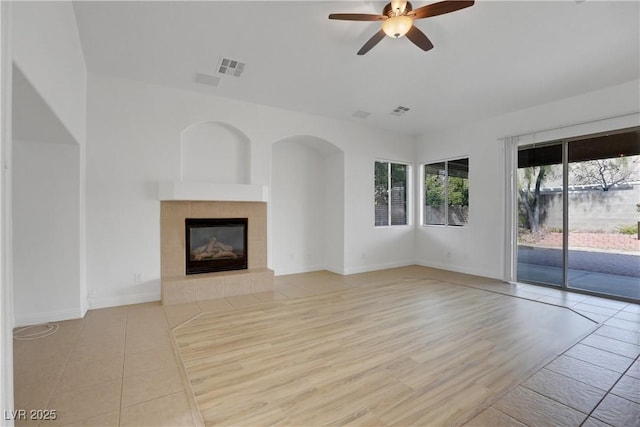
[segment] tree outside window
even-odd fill
[[[423,225],[430,225],[461,226],[468,224],[469,208],[469,158],[452,160],[424,165],[424,192]]]

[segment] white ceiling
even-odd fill
[[[450,14],[415,21],[436,47],[425,53],[405,39],[384,39],[366,55],[357,57],[356,52],[379,28],[380,23],[327,20],[329,13],[380,13],[386,2],[372,1],[272,1],[76,2],[74,6],[88,71],[208,93],[219,96],[359,122],[411,134],[485,118],[637,79],[640,75],[640,1],[481,1],[473,6]],[[246,62],[245,73],[239,78],[223,76],[216,88],[193,82],[196,73],[214,74],[222,56]],[[400,104],[412,110],[400,117],[388,114]],[[351,116],[357,109],[371,113],[365,120]],[[414,9],[430,3],[414,1]]]

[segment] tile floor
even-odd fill
[[[320,272],[278,277],[274,292],[169,306],[152,303],[88,311],[84,319],[61,322],[58,333],[46,338],[28,341],[14,340],[15,406],[21,409],[56,409],[57,419],[39,425],[136,426],[199,426],[202,421],[194,405],[172,342],[171,329],[203,312],[227,310],[261,301],[296,298],[357,286],[409,278],[432,279],[567,307],[600,323],[600,327],[470,421],[467,425],[527,425],[640,426],[640,305],[631,304],[528,285],[512,285],[489,279],[413,266],[349,276]],[[17,420],[16,425],[37,425],[37,421]]]

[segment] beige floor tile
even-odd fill
[[[197,302],[202,312],[207,312],[205,313],[214,312],[212,313],[225,311],[233,309],[233,307],[227,300],[223,298],[218,298],[220,299],[215,299],[199,301]]]
[[[121,358],[124,356],[125,342],[124,335],[122,339],[111,341],[103,341],[92,344],[83,343],[82,345],[77,345],[69,356],[69,362],[72,363],[95,362],[106,359]]]
[[[596,322],[601,324],[605,322],[609,319],[610,319],[610,316],[593,313],[587,311],[581,310],[574,310],[578,313]],[[574,309],[573,307],[570,308]]]
[[[466,427],[527,427],[515,419],[499,411],[492,407],[485,410],[463,425]]]
[[[53,422],[48,423],[45,425],[64,425],[83,420],[107,413],[118,411],[120,407],[121,387],[121,381],[112,381],[114,382],[100,384],[84,388],[79,388],[73,389],[67,392],[55,392],[49,404],[48,409],[55,409],[57,412],[57,419]]]
[[[14,408],[26,410],[25,411],[42,409],[46,408],[55,387],[55,382],[49,383],[36,382],[29,384],[25,384],[18,379],[14,385]],[[33,425],[35,423],[31,422],[27,424]]]
[[[640,333],[640,323],[633,322],[617,318],[611,318],[605,322],[605,324],[611,326],[627,330],[638,333]]]
[[[640,360],[636,360],[626,373],[626,375],[632,376],[632,377],[640,379]]]
[[[257,304],[262,302],[253,295],[236,295],[238,296],[225,297],[231,306],[236,307],[242,307]]]
[[[619,310],[599,306],[586,303],[578,303],[571,307],[578,311],[583,311],[597,314],[609,317],[613,316],[618,313]]]
[[[612,426],[619,427],[637,426],[640,419],[640,405],[612,394],[608,394],[605,398],[592,414],[591,416]]]
[[[191,408],[186,395],[182,391],[177,393],[129,407],[123,408],[120,420],[120,426],[125,427],[129,426],[136,427],[141,427],[146,426],[157,427],[168,426],[172,427],[179,426],[194,426],[194,420],[191,412]]]
[[[508,415],[529,426],[579,426],[587,417],[587,415],[563,405],[557,402],[525,388],[520,386],[515,389],[493,405],[498,410]]]
[[[122,377],[124,357],[118,357],[110,359],[104,359],[97,361],[74,363],[67,363],[60,379],[55,389],[55,393],[65,392],[80,388],[84,388],[110,382],[120,382]]]
[[[523,386],[572,408],[587,414],[593,410],[604,396],[606,392],[555,372],[547,369],[542,369],[535,374],[522,384]]]
[[[123,385],[122,406],[123,408],[178,392],[185,389],[182,380],[178,366],[176,365],[157,370],[145,372],[137,375],[129,376],[125,377]]]
[[[164,308],[169,328],[173,328],[196,316],[200,314],[201,312],[200,306],[196,303],[186,303],[184,304],[177,304],[164,306]]]
[[[150,350],[161,351],[172,350],[172,346],[168,331],[166,334],[156,335],[148,335],[140,334],[127,339],[125,347],[125,355],[132,355],[130,354],[145,352]]]
[[[581,340],[581,343],[589,346],[634,359],[640,354],[640,345],[632,344],[599,335],[593,334]]]
[[[565,353],[568,356],[582,360],[598,366],[604,367],[617,372],[622,373],[630,366],[633,361],[633,359],[581,344],[577,344]]]
[[[640,404],[640,379],[625,375],[618,382],[610,392],[618,396],[634,402]]]
[[[624,312],[632,313],[639,314],[640,314],[640,305],[638,304],[629,304],[624,308],[621,310]]]
[[[81,420],[67,425],[66,427],[111,427],[119,425],[119,421],[120,415],[119,411],[115,411],[109,413],[100,415],[86,419]],[[43,427],[46,427],[46,423],[43,423]]]
[[[609,299],[597,297],[589,297],[583,301],[585,303],[598,306],[612,309],[617,310],[621,310],[625,308],[629,303],[617,301]]]
[[[131,326],[127,328],[126,339],[128,345],[132,340],[141,341],[147,339],[161,339],[164,337],[169,335],[170,328],[155,324],[137,324]]]
[[[618,340],[638,345],[640,345],[640,333],[614,327],[606,325],[602,325],[599,329],[594,332],[594,334],[599,335]]]
[[[14,378],[19,379],[20,383],[30,387],[51,387],[56,384],[62,374],[65,365],[65,361],[58,358],[53,358],[49,360],[43,359],[24,359],[14,358]]]
[[[610,425],[592,417],[590,417],[579,427],[611,427]]]
[[[577,359],[562,354],[546,366],[546,368],[565,376],[579,381],[602,390],[607,391],[613,386],[620,376],[620,373]]]
[[[614,318],[625,320],[637,323],[640,323],[640,313],[635,313],[627,311],[621,311],[615,315]]]
[[[174,366],[178,366],[173,350],[171,348],[159,350],[154,349],[136,353],[125,355],[124,370],[124,375],[125,377],[143,374],[143,373],[162,369],[167,369]]]
[[[568,301],[568,300],[560,297],[550,296],[545,296],[543,297],[538,299],[538,301],[555,305],[569,307],[573,304],[575,304],[575,302]]]

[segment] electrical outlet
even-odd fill
[[[138,272],[134,273],[134,282],[136,283],[140,283],[142,280],[142,274],[141,272]]]

